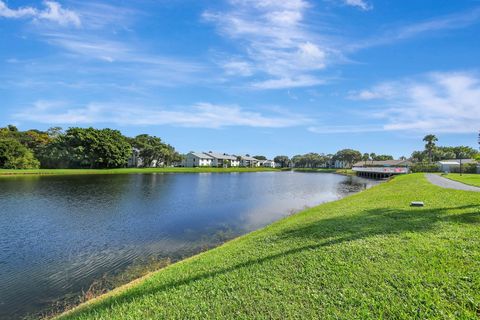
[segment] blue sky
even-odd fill
[[[386,153],[398,157],[423,148],[422,136],[429,133],[437,134],[442,145],[466,145],[477,147],[477,133],[480,128],[480,0],[460,0],[229,0],[209,1],[187,0],[91,1],[0,1],[0,126],[15,124],[22,129],[79,126],[109,127],[119,129],[127,135],[147,133],[159,136],[182,152],[195,150],[274,155],[313,152],[333,153],[339,149],[349,147],[365,152]]]

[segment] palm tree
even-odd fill
[[[370,155],[368,153],[364,153],[362,157],[362,161],[363,160],[365,165],[366,165],[368,160],[370,159]]]
[[[432,155],[433,151],[435,148],[435,142],[439,140],[438,139],[435,135],[431,134],[429,134],[422,139],[426,142],[425,147],[425,148],[428,153],[429,157],[429,161],[431,164],[432,160]]]
[[[370,158],[372,161],[372,165],[374,160],[375,159],[376,155],[375,153],[374,153],[370,153]]]

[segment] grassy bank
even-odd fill
[[[166,167],[164,168],[132,168],[110,169],[38,169],[24,170],[0,169],[0,176],[36,175],[67,175],[112,174],[129,174],[152,173],[218,173],[247,172],[274,171],[278,171],[278,169],[268,168],[213,168],[209,167],[195,168]]]
[[[444,177],[466,184],[480,187],[480,174],[461,174],[463,175],[457,174],[452,173],[450,174],[444,176]]]
[[[165,268],[146,277],[91,301],[64,315],[59,319],[172,319],[239,318],[243,319],[286,318],[360,319],[375,318],[400,319],[451,318],[476,319],[480,311],[480,219],[479,197],[477,193],[443,189],[429,184],[421,173],[399,177],[359,194],[313,208],[287,218],[258,231],[229,242],[222,246]],[[409,203],[415,200],[425,201],[424,208],[409,208]]]

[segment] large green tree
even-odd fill
[[[329,163],[331,157],[323,154],[313,153],[306,153],[308,154],[300,155],[295,155],[291,160],[295,167],[300,168],[312,168],[327,167]]]
[[[290,162],[290,160],[288,156],[283,155],[279,155],[274,158],[274,162],[279,163],[282,168],[288,167]]]
[[[354,164],[356,162],[361,161],[362,157],[362,155],[359,151],[351,149],[345,149],[338,151],[334,156],[334,160],[337,160],[345,162],[350,164]]]
[[[30,169],[39,167],[39,161],[34,157],[33,152],[26,147],[17,140],[12,138],[0,138],[0,168],[11,169]]]
[[[119,130],[105,129],[83,128],[74,127],[69,129],[63,134],[59,134],[46,150],[45,156],[54,162],[56,167],[91,168],[112,168],[125,167],[132,153],[132,148],[126,137],[121,134]]]
[[[132,146],[138,150],[138,155],[142,160],[142,166],[147,167],[152,166],[155,161],[157,165],[162,164],[170,164],[181,160],[181,156],[175,150],[172,146],[163,142],[159,137],[153,136],[146,134],[141,134],[130,140],[132,145]]]
[[[393,156],[389,155],[377,155],[372,159],[375,161],[380,161],[393,160]]]

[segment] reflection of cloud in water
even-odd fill
[[[243,228],[246,232],[257,229],[288,215],[302,210],[306,208],[316,206],[326,202],[338,200],[350,194],[369,188],[379,182],[361,178],[320,173],[291,173],[293,180],[283,179],[283,184],[279,185],[274,181],[260,194],[255,207],[247,211],[242,218]],[[302,180],[297,178],[298,174],[303,174]]]
[[[249,211],[244,218],[244,227],[246,231],[255,230],[281,218],[310,207],[318,205],[325,202],[337,200],[341,197],[334,192],[328,192],[309,199],[296,199],[292,198],[278,199],[273,200],[268,198],[264,199],[264,203]]]

